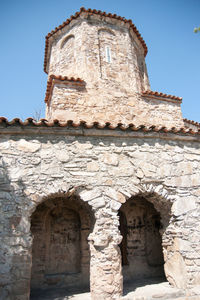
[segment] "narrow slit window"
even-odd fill
[[[109,46],[106,46],[106,62],[111,63],[111,51]]]

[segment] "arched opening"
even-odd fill
[[[162,228],[160,213],[155,209],[154,205],[142,196],[136,196],[130,198],[127,202],[123,204],[119,212],[120,227],[119,228],[123,239],[120,246],[121,252],[123,271],[123,276],[125,285],[138,280],[142,280],[146,281],[150,280],[155,281],[161,281],[165,280],[164,267],[164,261],[162,247],[162,238],[159,230]]]
[[[114,75],[114,79],[116,75],[117,74],[113,75],[113,72],[117,72],[117,57],[116,55],[117,51],[115,39],[116,38],[114,32],[109,29],[110,28],[104,29],[103,28],[98,30],[99,53],[100,73],[101,78],[108,78],[112,79]]]
[[[87,239],[89,234],[92,230],[93,224],[93,216],[88,205],[81,200],[78,196],[74,195],[70,197],[60,196],[51,197],[40,204],[32,215],[31,222],[31,230],[33,238],[32,251],[31,293],[31,299],[38,299],[39,296],[48,294],[52,288],[58,290],[64,288],[66,292],[84,291],[89,290],[89,276],[90,258],[89,247]]]
[[[66,37],[61,41],[60,46],[59,62],[57,62],[57,67],[60,73],[61,74],[65,76],[71,76],[74,74],[75,56],[76,58],[75,49],[75,36],[71,34]]]

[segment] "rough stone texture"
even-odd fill
[[[59,285],[59,287],[67,285],[68,287],[73,286],[82,287],[89,286],[89,264],[90,260],[89,249],[87,238],[92,228],[92,221],[87,212],[81,205],[76,203],[78,200],[74,198],[64,198],[58,197],[52,200],[51,198],[38,206],[32,217],[31,233],[33,237],[32,256],[32,266],[31,285],[32,289],[44,288],[53,285]]]
[[[159,231],[162,226],[160,222],[160,216],[151,203],[148,202],[141,197],[134,197],[121,206],[120,213],[120,229],[123,240],[121,245],[122,253],[122,261],[124,272],[124,281],[131,281],[139,278],[158,277],[164,276],[163,264],[164,264],[162,249],[162,243]]]
[[[1,119],[0,130],[0,300],[28,300],[41,291],[45,294],[64,288],[69,292],[76,288],[83,290],[90,285],[92,300],[103,300],[120,299],[123,291],[123,281],[133,284],[136,278],[145,278],[165,275],[170,284],[182,290],[197,289],[200,281],[200,166],[199,135],[181,132],[147,131],[143,130],[101,129],[78,126],[52,126],[41,121],[39,124],[6,123]],[[79,77],[85,81],[85,85],[75,85],[70,79],[66,84],[56,81],[47,106],[47,119],[68,120],[66,119],[118,123],[118,122],[172,127],[183,126],[180,104],[169,99],[142,97],[141,92],[149,87],[143,48],[135,33],[129,31],[129,24],[116,19],[83,12],[79,17],[73,20],[49,39],[51,46],[50,60],[47,64],[48,73],[57,75]],[[187,293],[196,297],[197,293]]]
[[[89,15],[86,14],[81,16],[71,24],[63,28],[60,34],[56,33],[51,48],[51,54],[49,63],[48,74],[58,75],[79,78],[83,79],[86,83],[85,87],[81,87],[70,85],[55,83],[51,97],[47,106],[46,116],[48,119],[71,120],[77,120],[109,122],[116,123],[121,122],[126,124],[132,122],[136,125],[150,125],[154,124],[169,127],[184,127],[180,105],[176,100],[150,98],[142,97],[140,92],[150,88],[145,61],[144,50],[137,37],[134,33],[130,34],[129,28],[122,22],[108,18],[103,19],[96,15]],[[110,57],[108,62],[107,48],[109,48]]]
[[[120,250],[119,245],[122,239],[119,229],[119,222],[118,211],[132,201],[140,206],[140,196],[150,203],[149,215],[152,210],[160,214],[162,227],[160,231],[165,264],[165,274],[170,283],[178,287],[189,287],[199,284],[200,263],[199,234],[200,229],[199,216],[200,175],[199,170],[200,163],[199,144],[185,140],[165,140],[152,138],[145,136],[141,138],[132,138],[124,136],[124,138],[75,136],[65,134],[56,136],[49,128],[49,134],[29,136],[17,135],[2,136],[0,145],[1,157],[0,197],[1,219],[1,248],[0,252],[1,262],[1,288],[5,299],[23,299],[28,299],[30,290],[31,272],[31,263],[33,259],[33,269],[36,262],[34,256],[34,240],[31,231],[31,221],[33,226],[36,213],[42,203],[47,206],[57,202],[60,197],[64,199],[67,209],[71,209],[70,198],[75,194],[81,199],[80,203],[86,204],[94,211],[95,221],[92,233],[88,236],[91,254],[90,269],[91,290],[93,299],[118,299],[122,292],[122,279]],[[88,170],[88,163],[94,163],[99,172]],[[77,205],[75,210],[81,221],[81,211]],[[143,259],[148,261],[148,256],[143,255]],[[156,236],[151,235],[152,239],[156,242]],[[83,270],[83,266],[79,264],[78,268]],[[59,154],[65,152],[65,158]],[[142,208],[137,212],[142,215]],[[129,235],[130,243],[134,242]],[[70,279],[65,283],[70,285]],[[85,244],[88,233],[84,238]]]
[[[156,125],[162,125],[168,127],[176,126],[183,127],[182,116],[179,103],[171,102],[164,100],[143,98],[139,93],[120,91],[115,93],[110,91],[109,84],[102,86],[97,89],[91,89],[91,91],[86,87],[73,86],[56,83],[54,86],[50,103],[49,111],[46,118],[53,119],[58,119],[62,121],[74,119],[75,121],[84,120],[90,122],[98,120],[102,122],[109,122],[116,123],[121,122],[125,124],[133,122],[137,126],[142,124],[149,125],[155,124]],[[102,89],[100,94],[99,89]],[[117,86],[116,89],[120,87]],[[108,91],[109,88],[110,94]]]

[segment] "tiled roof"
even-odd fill
[[[66,76],[62,76],[50,75],[49,79],[47,83],[47,86],[45,98],[45,102],[48,103],[50,97],[52,92],[53,86],[55,82],[61,82],[63,81],[80,85],[85,85],[85,83],[82,79],[78,78],[74,79],[76,78],[72,77],[70,78]]]
[[[57,32],[63,28],[67,25],[73,20],[79,17],[82,12],[89,13],[87,14],[94,15],[98,15],[111,18],[122,21],[125,23],[129,23],[130,25],[130,27],[136,35],[140,41],[144,49],[145,57],[148,51],[146,44],[143,39],[136,27],[132,22],[132,20],[128,20],[123,17],[118,16],[115,14],[108,13],[93,9],[86,9],[83,7],[81,7],[79,12],[77,12],[59,26],[57,27],[49,33],[47,34],[45,42],[45,51],[44,66],[44,70],[47,74],[46,68],[47,64],[47,59],[49,43],[49,38]]]
[[[62,122],[58,120],[49,121],[45,119],[40,119],[42,120],[37,121],[32,118],[28,118],[24,121],[23,121],[18,118],[13,119],[12,121],[8,121],[5,117],[0,117],[0,127],[5,126],[5,127],[14,126],[19,126],[24,127],[22,126],[47,127],[66,127],[71,128],[71,127],[75,128],[94,129],[100,129],[98,130],[105,129],[116,130],[118,129],[124,131],[132,131],[149,132],[170,133],[177,134],[181,134],[200,135],[200,128],[197,132],[191,129],[185,128],[179,128],[171,127],[173,128],[168,128],[161,126],[154,126],[156,125],[148,126],[143,125],[137,126],[136,127],[133,123],[126,125],[121,123],[115,124],[113,124],[109,122],[102,123],[96,122],[88,123],[84,121],[76,122],[69,120],[65,122]]]
[[[192,120],[189,120],[185,118],[182,120],[187,123],[195,126],[200,127],[200,123],[196,122]]]
[[[175,100],[182,101],[182,97],[179,97],[175,96],[162,93],[156,91],[146,90],[148,91],[143,91],[142,94],[143,96],[152,97],[153,95],[153,97],[157,96],[155,97],[165,98],[171,100]]]

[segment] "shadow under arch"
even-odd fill
[[[166,281],[167,275],[165,273],[164,266],[166,257],[165,246],[167,238],[167,233],[170,223],[172,202],[169,195],[164,190],[157,192],[151,187],[150,191],[142,189],[134,195],[128,198],[124,204],[123,203],[119,211],[120,229],[121,234],[123,237],[121,245],[120,244],[123,270],[123,278],[125,289],[126,291],[131,282],[132,289],[151,283],[156,283]]]
[[[49,289],[65,289],[66,293],[77,291],[85,291],[89,290],[90,255],[88,240],[88,235],[92,232],[94,224],[94,215],[89,204],[83,201],[75,190],[72,192],[59,192],[43,197],[33,213],[31,217],[32,249],[31,291],[31,299],[35,299],[44,293],[45,296]]]

